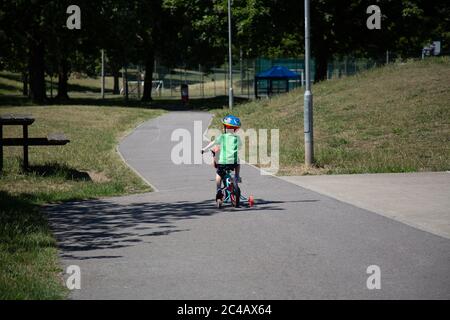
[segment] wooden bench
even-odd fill
[[[35,119],[30,115],[11,115],[4,115],[0,116],[0,172],[3,168],[3,146],[23,146],[23,165],[24,169],[28,169],[29,164],[28,159],[28,146],[52,146],[65,145],[70,142],[63,133],[51,134],[44,138],[28,138],[28,126],[34,123]],[[3,138],[3,126],[7,125],[17,125],[23,127],[23,138]]]

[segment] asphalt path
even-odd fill
[[[247,165],[242,166],[243,182],[241,186],[243,193],[254,195],[257,204],[253,207],[243,206],[237,209],[227,206],[218,210],[214,204],[215,187],[213,167],[209,164],[174,164],[171,157],[174,147],[181,142],[171,140],[174,133],[189,132],[194,137],[194,121],[201,121],[204,131],[210,122],[212,116],[205,112],[171,112],[141,125],[120,143],[118,150],[128,165],[156,188],[156,192],[122,197],[66,203],[47,207],[49,219],[58,241],[63,268],[76,264],[81,269],[81,289],[71,291],[71,299],[450,299],[450,240],[320,194],[271,176],[261,175],[258,169]],[[368,290],[368,266],[379,266],[381,288]],[[192,159],[198,150],[192,150]]]

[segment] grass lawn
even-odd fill
[[[45,216],[39,211],[39,206],[46,203],[63,201],[71,199],[83,199],[150,191],[149,187],[142,182],[121,160],[115,149],[119,139],[140,123],[162,113],[162,111],[137,108],[82,106],[34,106],[18,107],[0,106],[0,113],[32,114],[36,119],[35,123],[29,127],[29,136],[34,137],[45,137],[48,132],[64,132],[71,141],[68,145],[51,147],[29,147],[30,172],[23,172],[20,165],[22,160],[22,149],[18,147],[8,147],[4,149],[5,155],[4,171],[0,178],[0,299],[51,299],[64,298],[66,293],[61,280],[55,241],[50,231]],[[4,137],[21,136],[20,128],[4,127]]]
[[[325,174],[399,172],[450,170],[450,59],[446,57],[398,63],[364,72],[347,78],[325,81],[313,86],[314,104],[315,168],[304,168],[303,99],[303,90],[298,90],[268,99],[263,99],[240,105],[233,110],[234,114],[242,118],[244,128],[280,128],[280,175]],[[219,120],[229,111],[225,110],[217,110],[214,126],[219,127]]]

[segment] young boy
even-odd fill
[[[223,196],[221,184],[222,180],[226,173],[227,169],[235,171],[235,185],[238,185],[240,169],[240,163],[238,154],[242,144],[240,137],[236,133],[241,126],[241,122],[239,118],[229,114],[228,116],[224,117],[222,121],[224,133],[219,136],[201,151],[202,154],[213,146],[220,146],[220,152],[217,166],[216,183],[217,191],[216,196],[216,200],[223,199]]]

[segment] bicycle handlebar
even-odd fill
[[[212,150],[210,150],[210,151],[214,157],[216,155],[216,154],[217,153]],[[205,152],[202,148],[201,153],[202,154],[206,153]]]

